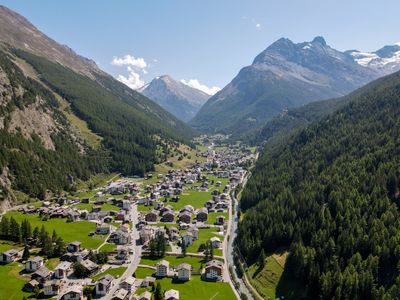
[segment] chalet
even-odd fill
[[[141,287],[155,286],[154,285],[156,281],[156,278],[148,276],[142,280]]]
[[[118,289],[113,295],[111,299],[112,300],[128,300],[129,298],[129,292],[127,290],[120,288],[122,289]]]
[[[99,218],[98,212],[92,212],[88,213],[86,218],[88,219],[86,220],[98,220]]]
[[[158,212],[156,210],[152,210],[146,214],[145,219],[148,222],[157,222]]]
[[[28,272],[33,272],[39,269],[43,266],[44,262],[44,260],[42,257],[38,256],[35,257],[26,261],[25,266],[25,271]]]
[[[131,242],[131,237],[130,233],[125,231],[120,228],[118,230],[111,234],[110,239],[113,243],[120,245],[125,245]]]
[[[83,299],[83,290],[80,288],[76,286],[73,287],[68,289],[62,294],[62,295],[60,299],[63,300],[78,300]]]
[[[190,264],[185,263],[181,263],[177,268],[177,272],[178,272],[177,276],[178,280],[183,281],[187,281],[191,279],[191,270],[192,268]]]
[[[131,202],[128,200],[123,200],[122,204],[122,208],[125,210],[130,210],[131,206]]]
[[[95,292],[97,296],[105,296],[110,289],[112,284],[112,282],[114,279],[114,277],[108,274],[99,279],[96,283],[96,285]]]
[[[59,280],[50,280],[52,281],[47,281],[43,286],[43,294],[46,296],[55,296],[59,294],[62,288],[62,282]]]
[[[204,204],[205,208],[209,209],[213,207],[215,203],[215,201],[213,200],[209,200]]]
[[[142,243],[142,244],[146,244],[149,241],[154,237],[154,233],[153,229],[149,226],[144,226],[139,232],[140,239]]]
[[[193,244],[193,234],[190,232],[184,232],[181,237],[181,241],[185,246],[189,246]]]
[[[97,224],[96,227],[96,234],[105,235],[109,234],[110,232],[110,225],[106,224]]]
[[[169,262],[165,260],[162,260],[156,264],[156,273],[155,273],[157,277],[164,277],[168,276],[169,270]]]
[[[120,246],[117,247],[117,254],[116,258],[119,260],[127,260],[129,256],[129,249],[125,246],[120,245]]]
[[[31,280],[25,284],[23,290],[30,293],[34,291],[37,288],[39,288],[39,282],[37,280],[33,279],[34,280]]]
[[[179,213],[178,218],[180,222],[189,223],[191,222],[191,213],[187,211],[184,211]]]
[[[80,262],[82,265],[90,275],[93,274],[99,270],[100,268],[97,264],[88,259],[87,259]]]
[[[189,227],[187,231],[191,233],[193,237],[193,240],[198,240],[199,238],[199,229],[197,227],[193,226],[194,227]]]
[[[10,250],[5,251],[1,253],[0,254],[0,262],[5,263],[10,263],[15,261],[18,257],[18,251],[14,249],[10,249]]]
[[[208,262],[207,262],[205,267],[205,271],[204,275],[206,279],[211,280],[222,280],[223,270],[223,264],[221,261],[213,260]]]
[[[225,217],[223,216],[217,216],[215,223],[217,225],[223,225],[225,222]]]
[[[162,215],[162,222],[173,222],[174,220],[174,212],[170,210],[165,211]]]
[[[221,246],[221,240],[217,237],[212,237],[211,239],[210,237],[210,241],[214,249],[215,248],[220,248]]]
[[[141,294],[139,296],[138,300],[151,300],[152,298],[152,294],[148,291],[146,291]]]
[[[58,279],[66,279],[69,274],[71,271],[71,265],[73,265],[69,262],[66,261],[62,262],[55,268],[54,273],[54,277]]]
[[[82,198],[81,201],[81,203],[88,204],[90,201],[90,199],[86,197],[87,198]]]
[[[70,242],[67,246],[67,251],[72,252],[79,252],[81,249],[81,242],[77,241],[73,241],[75,242]]]
[[[202,222],[203,222],[207,221],[208,217],[208,212],[206,208],[201,208],[196,211],[196,217],[197,221]]]
[[[51,271],[44,266],[41,267],[41,268],[37,270],[32,274],[31,279],[34,279],[40,283],[43,283],[51,278],[52,274],[52,271]]]
[[[167,300],[177,300],[181,299],[179,297],[179,291],[172,289],[165,291],[164,299]]]
[[[127,278],[120,282],[119,287],[126,290],[129,292],[133,292],[135,288],[135,278],[133,277],[127,277]]]
[[[125,211],[120,211],[120,213],[119,211],[115,217],[115,220],[120,221],[125,221],[126,219],[126,215]]]

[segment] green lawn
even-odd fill
[[[90,248],[94,249],[98,247],[104,240],[105,236],[96,235],[92,237],[88,236],[89,232],[95,231],[95,223],[86,221],[71,222],[67,223],[65,219],[54,218],[47,221],[42,221],[37,214],[24,214],[17,212],[9,212],[5,214],[8,217],[14,217],[17,222],[21,223],[24,218],[28,220],[33,228],[37,226],[40,227],[44,225],[47,231],[51,234],[53,230],[56,230],[57,234],[63,238],[66,242],[77,241],[82,242],[82,246],[86,248]]]
[[[184,190],[183,194],[178,196],[180,198],[178,202],[172,202],[170,201],[165,204],[171,205],[174,209],[175,210],[179,210],[185,206],[186,205],[192,205],[195,209],[198,208],[204,207],[204,203],[213,198],[212,197],[210,193],[211,192],[202,192],[191,190]]]
[[[60,259],[58,258],[52,258],[47,260],[46,259],[45,265],[49,270],[53,270],[57,267],[60,262]]]
[[[191,280],[187,282],[182,283],[174,282],[169,278],[158,279],[157,283],[159,282],[163,291],[174,289],[180,291],[180,300],[203,300],[207,299],[218,300],[232,300],[236,298],[229,284],[224,282],[210,282],[202,281],[199,275],[192,275]],[[135,292],[138,294],[142,293],[146,289],[140,289]],[[151,287],[147,290],[151,291]]]
[[[87,203],[80,203],[73,206],[80,210],[86,210],[90,212],[90,210],[91,212],[93,208],[93,204]]]
[[[161,260],[166,260],[170,262],[170,266],[172,267],[176,267],[180,264],[182,263],[186,263],[191,264],[193,268],[197,270],[201,269],[201,267],[205,265],[205,263],[202,258],[194,257],[185,256],[187,257],[167,256],[163,257],[165,258],[155,258],[155,259],[147,257],[142,257],[140,263],[140,264],[145,265],[153,266],[154,267],[157,262]]]
[[[15,300],[21,300],[24,296],[29,298],[30,294],[22,291],[23,286],[29,279],[22,277],[19,273],[24,267],[20,264],[15,262],[10,264],[4,265],[0,265],[0,299]]]
[[[115,244],[104,244],[100,249],[101,252],[112,252],[116,251],[117,245]]]
[[[206,229],[199,229],[199,239],[194,242],[193,245],[187,247],[187,252],[190,253],[197,253],[200,245],[210,240],[210,238],[216,236],[220,238],[221,242],[223,241],[224,237],[215,233],[215,228],[208,228]],[[216,256],[222,255],[222,250],[220,249],[214,249],[214,255],[218,255]],[[185,231],[181,231],[181,233],[183,232]]]
[[[155,270],[150,268],[138,267],[135,272],[134,274],[136,278],[140,278],[142,279],[146,277],[151,276],[155,273]]]
[[[215,224],[215,221],[218,216],[224,216],[226,221],[230,220],[229,219],[228,216],[228,212],[212,212],[208,214],[208,220],[204,223],[209,224]]]
[[[21,248],[21,245],[19,245],[9,241],[6,241],[0,240],[0,252],[2,252],[12,249],[17,249]]]
[[[74,206],[81,210],[88,210],[89,212],[92,211],[94,205],[91,203],[79,203]],[[119,207],[111,204],[106,203],[102,205],[101,208],[102,211],[111,211],[109,210],[119,211],[120,209]]]
[[[102,273],[96,275],[90,278],[94,279],[92,280],[97,280],[101,278],[103,276],[107,274],[114,276],[114,278],[118,278],[119,277],[124,273],[127,268],[125,267],[115,267],[117,268],[112,268],[107,270]]]
[[[271,255],[266,258],[265,266],[261,271],[256,264],[249,267],[247,275],[251,283],[261,296],[266,299],[276,299],[283,298],[291,300],[302,299],[302,292],[304,289],[296,282],[290,276],[284,269],[287,256],[287,252],[280,255],[275,254]]]

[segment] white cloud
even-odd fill
[[[217,93],[217,92],[221,90],[222,89],[216,86],[210,87],[205,86],[207,85],[202,84],[196,79],[192,79],[185,81],[187,80],[182,79],[181,82],[184,84],[196,89],[200,90],[209,95],[213,95]]]
[[[145,85],[145,83],[140,77],[140,75],[133,70],[131,70],[127,77],[122,75],[118,75],[117,77],[117,81],[118,80],[126,85],[131,88],[136,90]]]
[[[145,69],[147,66],[147,64],[144,58],[136,58],[133,56],[128,54],[122,57],[114,57],[111,63],[112,65],[119,66],[123,66],[125,65],[132,66],[139,69]]]
[[[259,23],[257,23],[256,26],[257,29],[261,29],[261,24]]]

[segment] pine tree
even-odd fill
[[[264,268],[265,264],[265,254],[264,249],[262,249],[258,258],[258,267],[262,270]]]
[[[26,243],[23,251],[22,259],[25,260],[27,260],[28,259],[30,255],[29,248],[27,244]]]
[[[163,300],[163,294],[161,286],[160,282],[159,284],[158,282],[154,292],[154,300]]]

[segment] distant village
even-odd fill
[[[36,256],[23,260],[25,277],[29,279],[23,288],[27,292],[41,291],[43,297],[71,300],[95,297],[96,298],[119,300],[132,299],[151,300],[157,279],[168,277],[180,282],[190,281],[193,274],[200,275],[203,281],[226,281],[229,276],[224,260],[222,248],[230,211],[230,192],[242,179],[246,172],[244,166],[255,158],[251,151],[242,149],[238,146],[226,147],[217,151],[211,145],[207,150],[197,153],[205,160],[194,163],[184,171],[171,169],[165,174],[149,174],[143,179],[121,178],[95,190],[94,195],[89,197],[57,197],[50,201],[41,202],[41,206],[25,205],[15,208],[20,213],[26,215],[37,215],[44,220],[62,218],[68,223],[86,221],[94,223],[96,227],[88,236],[103,236],[105,244],[113,246],[106,256],[106,262],[100,263],[93,258],[100,249],[85,249],[81,240],[67,242],[65,252],[61,257],[59,263],[52,271],[45,266],[46,257]],[[136,278],[132,276],[140,263],[140,259],[150,255],[159,255],[160,260],[150,267],[154,275],[143,278]],[[168,260],[162,258],[166,255],[170,256],[207,257],[201,270],[187,263],[172,266]],[[21,249],[11,249],[0,253],[0,263],[7,264],[20,260],[23,254]],[[200,203],[196,200],[180,205],[183,198],[192,193],[205,193],[209,198]],[[190,248],[207,229],[214,234],[197,249]],[[180,300],[179,290],[171,289],[163,292],[165,300]],[[126,267],[126,273],[113,277],[111,270],[122,266]],[[162,254],[154,254],[161,249],[153,241],[161,241]],[[134,292],[140,288],[146,288],[140,295]],[[96,274],[105,274],[99,278],[93,279]],[[91,291],[90,296],[85,292],[85,288]],[[110,209],[104,209],[104,205],[108,205]]]

